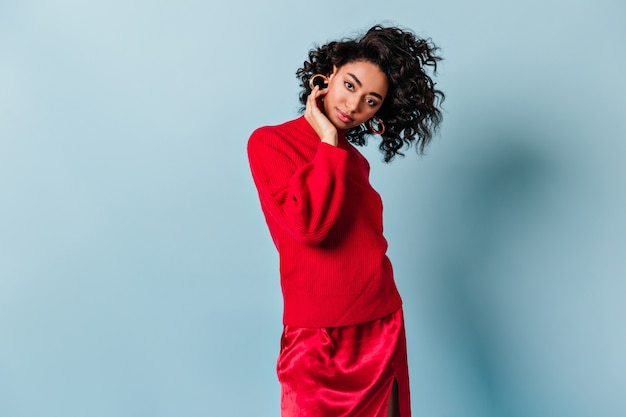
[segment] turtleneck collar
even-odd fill
[[[312,137],[316,138],[318,141],[321,140],[313,128],[303,115],[295,120],[296,126],[304,132],[305,132]],[[345,131],[341,130],[338,130],[338,143],[341,144],[346,141],[345,136]]]

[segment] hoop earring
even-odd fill
[[[384,123],[382,119],[376,116],[373,117],[373,118],[368,121],[368,127],[371,133],[379,135],[382,135],[385,131],[385,127]],[[378,125],[378,130],[374,127],[373,123],[374,119]]]
[[[323,81],[322,82],[320,86],[320,88],[322,88],[324,84],[328,84],[328,79],[325,75],[321,74],[318,73],[311,76],[309,80],[309,85],[311,89],[312,90],[315,86],[315,80],[318,78],[322,78]]]

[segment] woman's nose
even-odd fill
[[[357,112],[358,108],[358,101],[353,99],[348,99],[346,102],[346,110],[355,113],[353,112]]]

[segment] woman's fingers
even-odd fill
[[[320,90],[319,86],[315,86],[307,99],[305,107],[305,117],[311,125],[323,142],[326,142],[335,146],[337,145],[337,129],[330,121],[322,111],[321,108],[323,105],[321,98],[327,93],[327,89]]]
[[[320,100],[325,94],[325,90],[323,93],[318,86],[315,86],[311,93],[309,94],[306,105],[307,110],[320,112],[321,114],[320,105],[321,105]]]

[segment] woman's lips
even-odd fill
[[[337,113],[337,117],[338,117],[340,121],[347,124],[352,122],[353,120],[350,116],[341,110],[340,109],[336,109]]]

